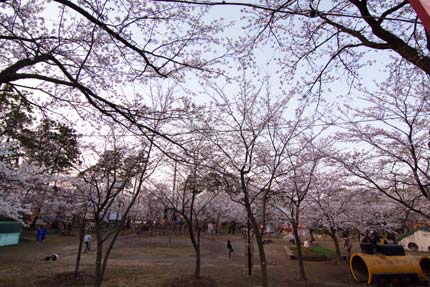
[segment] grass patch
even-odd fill
[[[334,258],[336,257],[336,253],[334,250],[330,249],[320,246],[316,245],[318,246],[313,246],[309,248],[312,252],[318,255],[322,255],[327,257],[330,258]]]
[[[316,256],[325,256],[328,258],[335,258],[336,256],[336,254],[334,250],[318,245],[317,246],[313,246],[308,248],[303,248],[302,246],[302,255],[305,256],[311,256],[309,257]],[[293,254],[297,256],[297,250],[296,246],[290,246],[290,250],[294,253]]]

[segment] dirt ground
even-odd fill
[[[144,237],[137,237],[133,234],[120,236],[111,255],[103,286],[145,286],[149,287],[176,286],[186,286],[179,284],[179,278],[183,278],[193,274],[195,259],[192,246],[187,237],[183,236],[172,236],[170,241],[168,236]],[[70,274],[74,269],[78,242],[76,237],[53,234],[48,235],[46,242],[40,245],[34,241],[31,234],[25,234],[22,242],[15,246],[0,247],[0,286],[46,286],[46,282],[57,281],[59,286],[61,280],[59,274]],[[215,281],[217,286],[224,287],[260,286],[258,256],[256,248],[252,276],[247,276],[247,271],[244,267],[244,243],[239,235],[230,236],[224,235],[211,236],[205,235],[202,239],[202,268],[201,275],[206,277],[208,281]],[[314,262],[305,262],[307,281],[298,281],[298,264],[296,260],[290,260],[284,250],[285,240],[278,238],[272,238],[273,243],[266,245],[266,250],[268,262],[269,282],[271,287],[305,286],[366,286],[355,283],[350,275],[348,266],[346,262],[338,263],[334,261]],[[95,252],[91,250],[90,254],[83,254],[81,262],[81,271],[85,274],[93,274],[95,258]],[[59,260],[54,262],[47,262],[42,259],[52,253],[60,254]],[[231,241],[235,251],[230,259],[226,246],[227,239]],[[84,281],[74,286],[91,286],[88,282]]]

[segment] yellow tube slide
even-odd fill
[[[350,270],[355,280],[359,282],[366,282],[370,284],[375,282],[375,277],[393,278],[406,276],[415,277],[419,280],[427,280],[430,274],[430,259],[424,257],[420,258],[409,255],[397,256],[386,256],[382,254],[375,254],[355,253],[351,256],[350,263]]]
[[[422,272],[426,280],[429,280],[430,276],[430,258],[428,257],[422,257],[420,258],[419,259],[419,264]]]

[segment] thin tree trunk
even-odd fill
[[[334,246],[335,244],[336,257],[339,262],[342,260],[340,248],[339,246],[339,242],[336,235],[336,231],[331,225],[330,227],[329,234],[330,238],[333,240]]]
[[[201,263],[200,248],[200,231],[198,226],[196,226],[197,239],[194,233],[194,229],[191,225],[190,219],[185,219],[188,227],[188,231],[190,239],[194,249],[196,258],[195,259],[195,274],[194,274],[196,278],[200,277],[200,272],[201,268],[200,267]],[[193,217],[191,217],[192,221]]]
[[[190,212],[188,220],[184,213],[183,214],[187,224],[189,236],[195,251],[195,272],[194,276],[197,278],[200,277],[200,266],[201,262],[200,253],[200,231],[198,222],[197,218],[195,219],[196,223],[195,229],[196,227],[197,239],[194,233],[193,223],[194,219],[193,215],[195,198],[197,193],[195,189],[195,184],[193,187],[193,191],[190,206]],[[194,179],[196,170],[194,168]]]
[[[267,193],[265,193],[263,200],[262,216],[261,233],[261,237],[262,241],[264,237],[264,233],[266,229],[266,207],[267,197]]]
[[[200,272],[201,268],[200,267],[201,263],[200,248],[200,232],[198,229],[198,227],[196,227],[197,231],[197,240],[194,234],[194,230],[190,223],[187,221],[189,236],[193,246],[195,253],[196,258],[195,259],[195,274],[194,274],[196,278],[200,277]]]
[[[196,258],[195,272],[195,276],[196,278],[200,277],[201,266],[201,262],[200,245],[200,230],[197,226],[197,243],[194,248],[195,248]]]
[[[263,287],[267,287],[268,285],[267,263],[265,253],[262,234],[260,231],[258,224],[252,212],[247,195],[245,197],[245,202],[247,202],[246,207],[250,221],[256,237],[256,240],[258,248],[259,254],[261,273],[261,281]]]
[[[268,285],[267,263],[265,253],[262,234],[260,231],[259,227],[251,208],[251,204],[249,198],[249,196],[246,185],[245,177],[244,173],[241,173],[241,182],[242,190],[244,194],[244,204],[248,214],[249,219],[253,229],[256,236],[256,240],[258,248],[259,254],[261,273],[261,282],[263,287],[267,287]]]
[[[196,278],[199,278],[200,276],[200,268],[201,264],[200,259],[201,258],[200,255],[200,249],[198,246],[195,250],[196,254],[195,270],[195,274],[194,274]]]
[[[310,238],[312,242],[315,241],[316,241],[314,237],[314,233],[313,230],[314,232],[313,228],[310,228],[309,230]]]
[[[102,282],[103,276],[102,271],[102,267],[103,247],[103,243],[101,233],[101,229],[100,222],[96,222],[96,227],[95,225],[96,233],[97,245],[96,262],[95,283],[95,287],[100,287]]]
[[[307,279],[305,273],[305,271],[303,261],[303,257],[301,243],[298,232],[298,224],[297,222],[293,222],[293,231],[296,243],[297,253],[298,262],[299,268],[300,280],[302,280],[306,281]]]
[[[219,223],[221,215],[219,212],[217,215],[217,217],[215,229],[216,234],[220,233],[219,232]]]
[[[84,218],[81,224],[79,234],[79,244],[78,251],[77,255],[75,268],[74,275],[75,280],[77,280],[79,275],[79,271],[81,255],[82,251],[83,239],[85,228],[85,218]]]
[[[257,231],[256,234],[256,240],[258,248],[259,254],[261,271],[262,281],[262,285],[263,287],[267,287],[269,285],[268,284],[267,263],[265,253],[263,241],[262,232]],[[259,228],[257,224],[253,224],[255,229],[255,227]]]

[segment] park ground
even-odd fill
[[[172,236],[169,244],[168,236],[137,237],[133,234],[124,234],[118,239],[110,258],[103,286],[127,286],[164,287],[167,282],[175,282],[176,278],[192,275],[194,270],[194,254],[192,246],[187,237],[183,236]],[[76,235],[65,236],[51,232],[43,244],[36,244],[33,232],[23,232],[20,245],[0,247],[0,286],[45,286],[91,286],[90,280],[94,270],[95,260],[95,253],[94,248],[90,253],[82,254],[81,265],[81,271],[89,275],[87,280],[75,285],[69,285],[70,281],[63,275],[74,271],[78,243],[78,239]],[[305,261],[307,282],[298,281],[298,268],[296,260],[291,260],[286,254],[284,248],[286,241],[281,238],[272,238],[273,243],[266,245],[270,286],[301,286],[305,287],[330,286],[367,286],[353,282],[346,262],[326,261]],[[243,241],[240,235],[203,235],[202,240],[202,276],[207,276],[216,281],[217,285],[221,287],[237,287],[260,286],[258,261],[254,262],[253,275],[249,278],[244,267]],[[52,262],[43,261],[43,257],[53,253],[59,254],[59,260]],[[226,245],[227,239],[231,240],[235,253],[229,259]],[[322,240],[320,244],[331,247],[331,242]],[[172,284],[171,286],[184,286]]]

